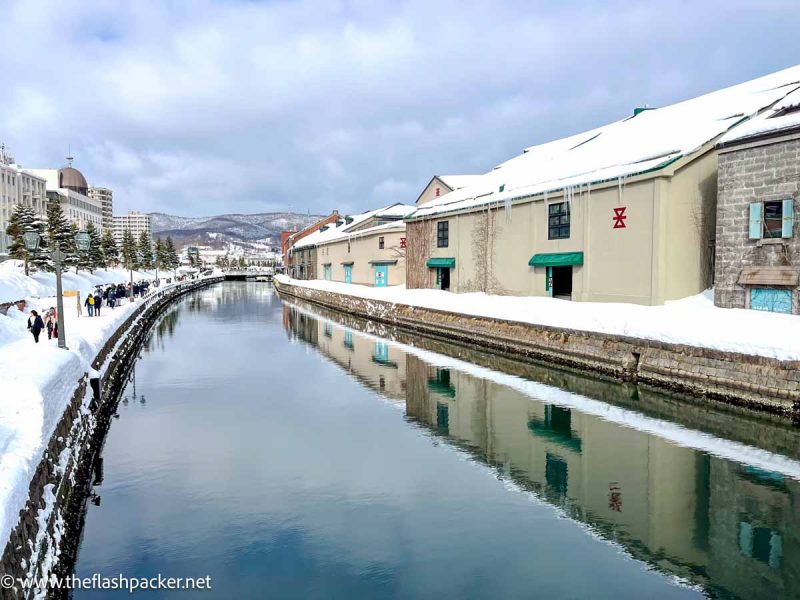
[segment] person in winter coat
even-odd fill
[[[92,317],[94,312],[94,296],[90,293],[89,293],[86,300],[84,304],[87,308],[88,317]]]
[[[97,292],[94,296],[94,310],[95,316],[100,316],[100,311],[102,304],[102,298],[100,294]]]
[[[133,286],[132,290],[133,296],[134,297],[138,296],[140,291],[140,287],[138,283],[134,283]]]
[[[35,310],[32,310],[30,316],[28,320],[28,328],[31,332],[33,336],[36,344],[38,343],[40,334],[44,326],[43,320]]]
[[[115,292],[113,288],[111,288],[108,292],[108,304],[111,309],[114,309],[115,307],[116,300],[116,296]]]
[[[52,307],[45,313],[44,321],[45,327],[47,331],[48,340],[52,339],[52,337],[54,326],[54,310]]]

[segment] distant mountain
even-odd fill
[[[242,214],[228,214],[206,217],[184,217],[151,212],[153,235],[162,237],[171,236],[177,245],[181,247],[192,244],[211,246],[217,248],[225,248],[231,243],[238,246],[260,248],[264,246],[280,246],[280,231],[292,229],[296,226],[301,229],[319,220],[322,216],[283,212],[274,213]]]

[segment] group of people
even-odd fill
[[[113,309],[126,298],[134,298],[145,295],[149,291],[150,282],[146,281],[125,284],[121,283],[116,285],[111,284],[103,289],[102,286],[98,286],[94,294],[90,293],[82,305],[86,307],[88,316],[99,316],[103,304]],[[80,301],[78,303],[78,316],[81,316],[82,311]]]
[[[27,328],[32,334],[36,343],[38,343],[40,334],[44,328],[47,332],[48,339],[58,338],[58,322],[56,309],[52,307],[47,310],[43,319],[36,310],[32,310],[27,324]]]
[[[104,288],[99,285],[94,293],[89,293],[82,304],[79,293],[77,297],[77,309],[78,317],[82,316],[82,308],[86,306],[87,316],[100,316],[101,309],[104,304],[112,309],[125,298],[134,298],[146,295],[149,290],[151,282],[145,280],[131,284],[109,284]],[[35,310],[31,311],[27,324],[28,330],[32,333],[35,343],[38,343],[42,331],[46,329],[49,339],[58,338],[58,322],[56,309],[52,307],[45,312],[44,318]],[[153,285],[158,288],[159,282],[154,280]]]

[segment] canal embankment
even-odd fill
[[[540,362],[598,374],[607,378],[628,382],[773,413],[785,417],[796,418],[800,409],[800,360],[728,351],[717,348],[667,342],[663,340],[523,322],[513,320],[468,314],[447,310],[343,293],[278,276],[274,284],[279,294],[410,331],[429,338],[459,343],[527,361]]]
[[[27,365],[19,365],[22,377],[3,380],[3,397],[15,410],[4,410],[4,438],[8,442],[0,459],[3,465],[2,508],[2,535],[5,545],[2,557],[2,573],[17,578],[45,577],[53,573],[69,571],[76,552],[84,503],[88,493],[92,467],[114,414],[119,391],[123,388],[130,368],[153,322],[171,303],[192,290],[223,281],[225,277],[219,276],[178,283],[161,288],[106,315],[101,326],[85,328],[85,335],[67,337],[71,350],[46,349],[41,360],[55,359],[56,365],[39,365],[38,377],[32,381],[23,376]],[[3,597],[16,598],[26,597],[20,589],[3,590]],[[85,319],[86,323],[100,323],[101,319]]]

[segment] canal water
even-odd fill
[[[211,577],[211,592],[139,592],[146,597],[253,598],[748,598],[791,598],[800,595],[800,467],[797,432],[787,425],[703,407],[616,383],[518,363],[444,344],[391,335],[364,323],[282,302],[267,283],[226,283],[191,294],[162,317],[141,353],[106,441],[87,513],[76,569],[77,576]],[[74,598],[108,597],[108,592],[75,591]]]

